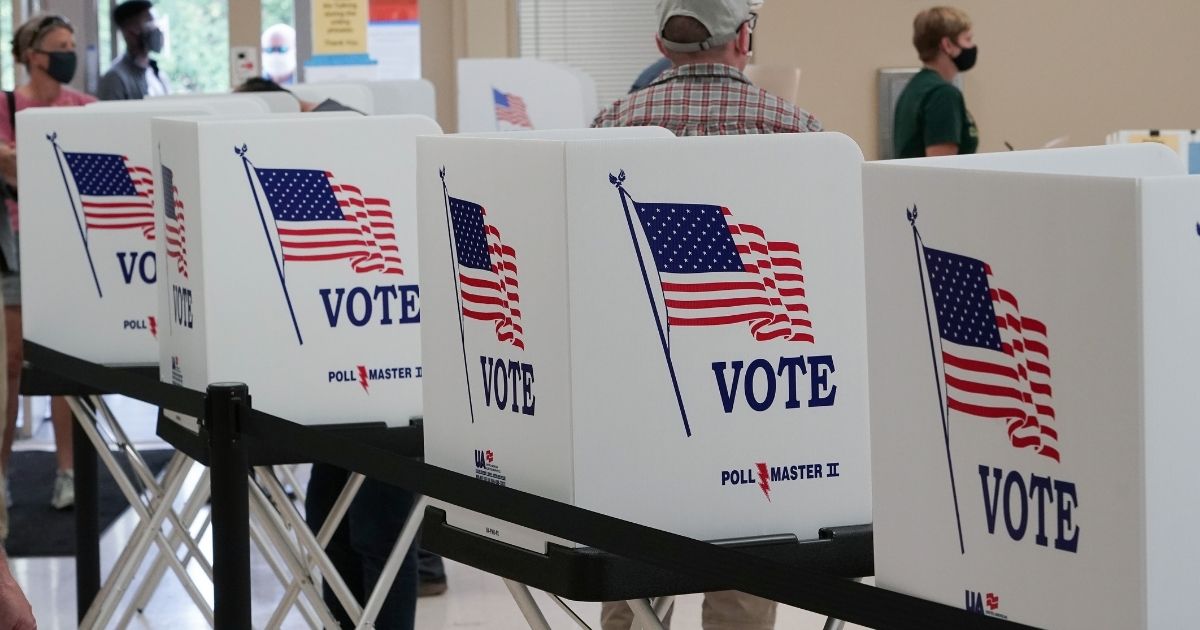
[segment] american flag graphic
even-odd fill
[[[946,405],[950,410],[983,419],[1004,421],[1011,446],[1031,450],[1058,462],[1060,458],[1050,382],[1049,352],[1046,326],[1041,321],[1022,315],[1016,297],[1009,291],[992,286],[992,267],[980,260],[939,250],[924,248],[937,316],[946,388]]]
[[[178,189],[174,184],[172,170],[166,166],[161,166],[162,174],[164,200],[165,234],[166,251],[168,258],[175,260],[178,273],[184,277],[188,277],[187,261],[187,244],[185,224],[184,205],[180,198]]]
[[[518,127],[526,129],[534,129],[533,125],[529,117],[524,100],[519,96],[492,88],[493,93],[495,114],[497,122],[506,122]]]
[[[284,262],[313,262],[346,260],[357,273],[377,271],[390,274],[404,274],[389,200],[365,197],[359,188],[336,181],[332,173],[320,170],[302,169],[267,169],[254,167],[254,171],[260,183],[274,220]]]
[[[148,240],[154,240],[153,186],[152,171],[146,168],[130,164],[127,158],[117,154],[63,152],[70,173],[75,182],[83,210],[86,227],[90,229],[111,230],[140,229]]]
[[[756,340],[814,341],[804,285],[803,267],[797,243],[768,240],[764,231],[757,226],[733,222],[729,209],[715,205],[633,202],[649,244],[662,289],[669,326],[713,326],[745,323]]]
[[[494,322],[497,341],[508,342],[518,348],[524,349],[515,250],[503,243],[499,230],[486,222],[486,211],[481,205],[448,196],[449,209],[452,221],[463,316],[470,319]]]

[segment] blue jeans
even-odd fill
[[[364,482],[349,510],[326,549],[331,560],[360,604],[364,604],[375,586],[414,502],[413,495],[408,491],[368,478]],[[381,630],[414,630],[417,593],[417,550],[414,544],[409,550],[375,623],[375,627]],[[346,471],[326,464],[314,463],[307,491],[306,519],[313,532],[319,531],[349,476]],[[324,600],[343,628],[354,628],[353,624],[327,585],[324,590]]]

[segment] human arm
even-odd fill
[[[37,625],[31,607],[20,586],[13,577],[10,570],[6,553],[0,547],[0,630],[36,630]]]
[[[15,146],[13,143],[0,141],[0,178],[11,187],[16,188],[18,180],[17,175],[17,159]]]
[[[925,146],[925,156],[930,157],[947,156],[959,154],[959,145],[955,142],[948,142]]]

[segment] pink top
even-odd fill
[[[37,102],[25,96],[18,90],[15,94],[16,108],[18,112],[31,107],[38,107],[47,106],[52,107],[81,106],[97,101],[95,97],[63,85],[58,96],[53,102],[46,104]],[[0,141],[15,142],[15,133],[9,122],[9,115],[7,98],[0,98]]]
[[[18,112],[31,107],[41,107],[46,106],[53,107],[80,106],[97,101],[95,97],[78,91],[64,85],[56,99],[48,104],[40,103],[22,95],[19,91],[15,93],[15,104]],[[0,94],[0,141],[7,143],[15,143],[15,133],[10,121],[7,98]],[[14,232],[19,231],[18,206],[10,198],[7,202],[10,219]]]

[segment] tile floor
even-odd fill
[[[447,562],[449,589],[444,596],[419,600],[416,626],[418,630],[463,629],[516,630],[528,628],[500,579],[460,563]],[[40,630],[62,630],[75,627],[74,558],[11,559],[12,570],[32,603]],[[207,627],[204,620],[174,576],[167,573],[143,614],[135,615],[127,627],[137,629],[182,630]],[[252,558],[254,627],[264,627],[285,590],[259,554],[255,551]],[[154,434],[154,411],[151,407],[120,397],[111,397],[110,403],[132,439],[143,448],[165,447]],[[105,534],[101,542],[102,566],[106,573],[132,534],[137,518],[127,511]],[[776,627],[782,629],[815,630],[823,627],[824,618],[809,612],[781,606]],[[700,628],[701,595],[679,597],[672,627],[678,629]],[[576,627],[570,618],[541,593],[534,593],[554,629]],[[18,442],[18,449],[51,449],[53,441],[49,422],[38,427],[32,439]],[[598,627],[599,604],[570,602],[571,608],[594,628]],[[193,563],[190,570],[208,601],[212,601],[211,587]],[[294,611],[283,624],[284,628],[308,628],[299,614]],[[206,536],[202,542],[202,549],[211,550],[211,538]],[[193,484],[198,471],[194,470],[188,484]],[[145,565],[139,571],[139,576],[149,568]]]

